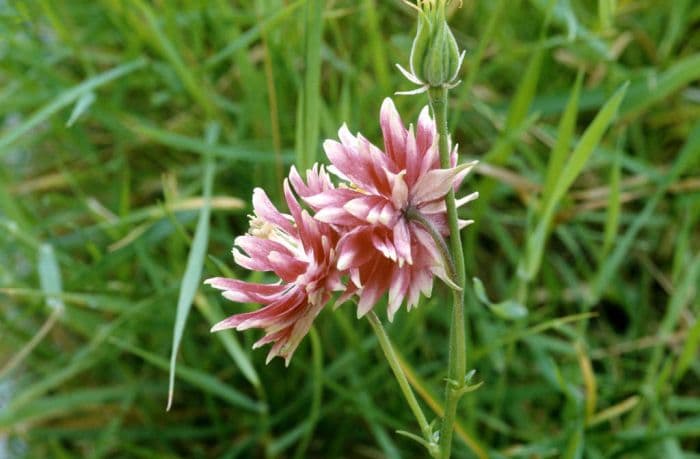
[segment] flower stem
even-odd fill
[[[409,208],[405,214],[408,219],[418,222],[430,235],[436,244],[445,264],[445,271],[450,281],[455,285],[457,285],[457,271],[449,249],[445,240],[440,233],[428,219],[415,208]]]
[[[449,459],[451,452],[452,440],[458,404],[462,391],[466,370],[466,329],[464,305],[465,269],[454,190],[451,189],[446,198],[446,203],[450,233],[450,241],[452,256],[456,271],[456,283],[461,290],[453,289],[453,305],[449,347],[448,379],[445,390],[445,412],[440,432],[439,445],[439,459]],[[448,89],[443,87],[434,88],[428,90],[430,105],[435,119],[439,140],[440,163],[442,168],[452,168],[450,157],[447,117]]]
[[[376,314],[372,310],[366,315],[378,339],[383,352],[395,376],[403,394],[419,425],[423,436],[425,440],[429,445],[432,441],[432,431],[422,410],[413,392],[389,337]],[[437,451],[430,451],[433,457]]]

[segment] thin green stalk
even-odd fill
[[[456,271],[456,284],[460,289],[453,289],[453,306],[449,348],[448,378],[445,389],[445,413],[440,432],[439,447],[441,459],[450,458],[453,433],[458,403],[460,398],[466,372],[466,328],[464,308],[465,269],[454,190],[451,189],[446,198],[446,202],[450,234],[450,241],[452,256]],[[430,104],[437,127],[441,167],[446,168],[451,167],[447,119],[447,100],[448,90],[444,88],[431,88],[428,93]]]
[[[409,208],[405,213],[406,217],[417,222],[430,234],[436,245],[440,253],[445,264],[446,272],[449,279],[456,285],[458,281],[457,276],[457,271],[448,246],[445,240],[434,225],[421,213],[416,208]]]
[[[429,443],[431,442],[432,432],[429,424],[413,392],[389,337],[376,314],[372,310],[366,315],[378,339],[383,352],[395,376],[403,394],[419,425],[424,439]],[[430,451],[433,456],[435,451]]]

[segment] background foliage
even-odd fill
[[[324,312],[286,370],[280,360],[264,366],[265,351],[250,351],[257,332],[208,334],[217,319],[241,309],[199,283],[197,264],[203,261],[204,277],[223,274],[246,278],[250,275],[234,267],[229,252],[234,236],[245,231],[252,187],[261,186],[279,199],[280,183],[291,163],[309,164],[321,157],[320,140],[334,136],[343,121],[379,144],[378,113],[382,98],[411,87],[392,66],[408,60],[415,14],[400,1],[185,0],[7,1],[0,2],[0,447],[1,457],[422,457],[417,445],[393,432],[416,427],[367,323],[355,319],[352,306]],[[483,198],[464,212],[478,223],[464,233],[469,274],[480,278],[492,301],[521,300],[530,312],[523,319],[504,318],[470,295],[470,366],[486,384],[462,401],[455,457],[681,458],[700,455],[700,365],[698,358],[700,259],[700,4],[691,0],[493,0],[453,2],[450,21],[460,45],[468,50],[462,85],[451,94],[451,123],[463,158],[483,161],[461,192],[480,190]],[[437,286],[432,298],[411,314],[401,311],[388,327],[427,410],[439,411],[446,359],[448,294]],[[193,296],[194,306],[182,334],[173,406],[166,414],[168,372],[178,300],[184,313]],[[630,82],[616,116],[599,143],[582,134],[599,110],[625,82]],[[396,98],[406,121],[416,119],[424,98]],[[532,267],[530,281],[516,273]]]

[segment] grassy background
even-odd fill
[[[417,445],[393,432],[417,429],[367,323],[356,321],[352,306],[322,313],[287,369],[279,359],[265,367],[265,351],[249,350],[259,332],[208,334],[215,320],[242,309],[200,284],[198,265],[203,262],[203,277],[224,274],[248,279],[250,275],[234,267],[229,252],[234,237],[246,230],[251,188],[261,186],[278,199],[281,178],[291,163],[309,164],[322,157],[320,140],[334,136],[342,121],[379,143],[378,112],[383,97],[411,88],[392,65],[407,62],[414,24],[413,12],[399,1],[177,0],[60,1],[0,1],[0,457],[423,457]],[[461,46],[468,50],[462,85],[451,94],[451,122],[463,159],[481,158],[482,166],[461,191],[480,190],[483,198],[464,212],[479,223],[464,232],[468,274],[480,277],[492,301],[519,300],[530,310],[524,319],[504,318],[469,294],[470,352],[468,364],[486,384],[462,402],[454,457],[700,458],[700,331],[700,86],[700,5],[692,0],[493,0],[465,0],[449,19]],[[449,296],[438,286],[432,298],[411,314],[401,311],[389,329],[427,411],[439,411],[445,371]],[[172,410],[166,413],[169,359],[175,330],[182,332]],[[395,99],[406,120],[416,119],[424,97]],[[600,109],[628,81],[617,115],[612,106],[586,131]],[[188,323],[182,321],[192,298]]]

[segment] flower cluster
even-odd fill
[[[381,108],[380,121],[384,142],[383,151],[361,135],[353,135],[344,124],[339,131],[339,141],[326,140],[324,149],[331,164],[327,169],[317,165],[306,172],[305,180],[293,167],[284,184],[285,198],[290,214],[282,213],[273,205],[263,190],[255,189],[253,197],[254,213],[248,234],[237,238],[233,252],[236,263],[249,270],[274,272],[280,280],[272,285],[222,278],[210,278],[205,282],[223,291],[223,296],[232,301],[257,303],[265,306],[253,312],[234,315],[215,325],[212,330],[262,328],[265,334],[254,347],[273,342],[267,361],[278,355],[288,363],[301,340],[308,332],[314,319],[337,291],[336,307],[351,298],[356,298],[358,317],[365,316],[388,291],[388,316],[390,321],[403,303],[410,309],[417,305],[421,294],[430,297],[435,275],[450,284],[445,255],[435,238],[449,234],[444,199],[449,190],[458,186],[475,163],[457,165],[456,146],[452,151],[452,168],[440,169],[436,127],[427,107],[421,112],[415,128],[406,129],[392,101],[386,98]],[[476,198],[478,194],[472,193],[457,202],[462,205]],[[313,216],[300,205],[300,200],[313,212]],[[339,180],[338,186],[331,179],[331,174]]]

